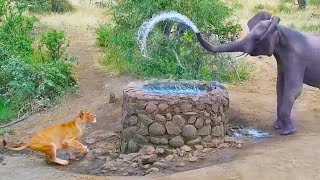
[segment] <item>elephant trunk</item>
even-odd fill
[[[244,52],[241,41],[238,41],[225,44],[218,45],[214,46],[210,44],[205,40],[202,37],[200,33],[196,33],[197,38],[201,45],[207,50],[211,52]]]

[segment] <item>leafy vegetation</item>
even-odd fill
[[[99,45],[105,48],[105,56],[101,62],[108,70],[122,74],[127,73],[136,75],[141,77],[168,78],[201,79],[209,80],[216,79],[223,81],[233,81],[248,78],[247,73],[244,72],[239,75],[239,71],[246,71],[240,64],[234,61],[227,54],[210,54],[200,47],[193,32],[178,24],[171,21],[165,21],[157,24],[148,37],[147,47],[148,57],[143,57],[139,50],[136,34],[143,21],[147,20],[153,15],[162,11],[175,11],[185,15],[191,19],[198,27],[200,31],[207,35],[212,43],[219,43],[225,40],[233,40],[237,38],[242,27],[237,23],[237,19],[233,15],[233,10],[225,5],[221,0],[213,0],[194,1],[190,0],[180,1],[154,0],[155,1],[143,0],[139,1],[129,0],[119,2],[108,11],[112,11],[113,23],[106,23],[101,25],[96,31]],[[234,6],[241,6],[239,3]]]
[[[72,64],[65,61],[70,59],[74,60],[76,58],[70,58],[66,52],[67,46],[63,31],[51,30],[41,35],[39,45],[35,41],[36,38],[31,35],[36,18],[24,15],[26,8],[24,5],[11,3],[11,1],[4,0],[0,0],[0,19],[2,19],[0,26],[0,39],[2,40],[0,44],[0,120],[6,120],[27,111],[33,110],[33,111],[48,107],[56,97],[61,95],[65,92],[72,89],[76,84],[75,80],[72,76]]]

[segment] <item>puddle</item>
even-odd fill
[[[239,137],[247,137],[260,138],[273,137],[274,135],[272,133],[265,131],[261,129],[255,128],[240,128],[242,129],[238,128],[240,129],[233,129],[231,130],[234,136]]]

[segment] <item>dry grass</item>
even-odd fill
[[[308,5],[305,10],[299,10],[297,5],[294,5],[294,0],[290,1],[286,0],[286,2],[283,0],[251,0],[249,4],[247,0],[226,0],[229,4],[236,1],[243,4],[244,6],[236,11],[236,15],[240,18],[240,22],[245,32],[249,31],[246,25],[248,20],[256,14],[261,9],[257,10],[256,7],[259,6],[266,6],[261,10],[265,10],[273,13],[277,15],[281,18],[281,24],[287,26],[292,27],[299,30],[308,31],[313,31],[320,30],[320,16],[315,16],[311,15],[314,13],[318,14],[320,7]],[[280,3],[290,10],[290,12],[286,12],[282,11],[281,7],[279,7]]]
[[[85,0],[69,0],[76,9],[76,11],[74,12],[60,14],[56,13],[47,14],[43,15],[38,15],[36,16],[40,19],[40,23],[46,26],[59,28],[58,27],[70,28],[75,27],[83,28],[94,27],[99,23],[101,22],[105,22],[108,18],[105,12],[106,10],[98,7],[93,4],[88,4],[89,0],[83,1]]]

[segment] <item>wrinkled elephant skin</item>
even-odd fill
[[[265,55],[270,56],[274,55],[277,62],[277,82],[276,86],[277,94],[277,118],[273,125],[274,129],[281,129],[281,134],[286,135],[294,133],[296,129],[292,123],[291,118],[291,112],[294,102],[300,95],[302,91],[303,83],[315,87],[320,88],[320,35],[306,34],[279,24],[280,18],[268,12],[263,11],[258,13],[248,21],[249,33],[243,39],[225,44],[217,45],[212,45],[202,38],[201,33],[196,33],[197,38],[201,45],[207,50],[211,52],[243,52],[254,56]]]

